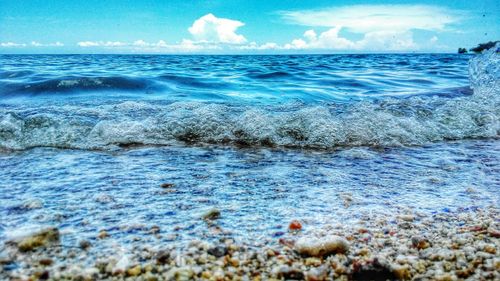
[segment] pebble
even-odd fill
[[[175,186],[175,184],[171,183],[164,183],[159,186],[162,188],[171,188]]]
[[[338,253],[345,254],[349,249],[349,244],[346,239],[341,237],[332,235],[319,238],[313,237],[302,237],[296,241],[295,246],[295,250],[301,255],[317,257],[325,256]]]
[[[127,276],[137,276],[141,274],[142,270],[140,265],[137,265],[133,267],[128,269],[127,272]]]
[[[51,244],[58,242],[60,236],[58,228],[48,228],[27,236],[18,241],[17,245],[20,251],[24,252],[31,251],[37,248],[49,246]]]
[[[207,253],[218,258],[224,256],[228,253],[227,248],[223,246],[217,246],[215,247],[209,248],[207,251]]]
[[[79,247],[84,250],[86,250],[90,248],[91,247],[91,243],[87,240],[81,240],[79,243]]]
[[[300,231],[302,228],[302,224],[297,220],[293,220],[289,225],[289,230],[294,231]]]
[[[219,219],[221,216],[221,212],[217,208],[213,208],[206,212],[202,217],[205,220],[209,221]]]
[[[101,230],[98,235],[99,240],[100,239],[104,239],[110,236],[109,235],[107,232],[108,231],[103,230]]]
[[[148,228],[144,231],[145,238],[140,241],[132,241],[124,246],[113,244],[115,252],[121,255],[70,247],[40,247],[37,251],[23,252],[14,244],[6,244],[0,255],[7,261],[0,269],[0,274],[8,280],[39,280],[43,278],[58,280],[138,280],[144,281],[205,279],[210,280],[301,280],[314,281],[338,279],[343,280],[397,279],[402,280],[499,280],[500,262],[497,255],[500,242],[497,237],[489,235],[489,231],[498,229],[497,212],[485,210],[469,211],[463,213],[450,211],[443,215],[429,217],[418,223],[408,222],[412,227],[402,229],[393,224],[385,223],[376,218],[366,218],[361,225],[337,225],[322,229],[310,229],[296,233],[287,232],[281,237],[258,237],[249,244],[235,241],[225,234],[217,241],[197,237],[186,247],[174,248],[176,242],[152,239],[152,245],[146,245]],[[107,245],[112,241],[92,240],[94,250]],[[96,260],[95,266],[89,266],[84,261]],[[394,218],[401,218],[395,213]],[[180,229],[177,233],[184,235]]]

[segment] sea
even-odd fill
[[[62,244],[73,246],[81,239],[95,240],[103,229],[109,234],[109,247],[133,247],[135,241],[152,241],[148,230],[156,226],[161,230],[161,243],[183,245],[193,240],[216,239],[221,235],[239,241],[255,241],[278,238],[286,232],[291,220],[300,220],[306,231],[323,227],[348,225],[358,220],[404,212],[430,214],[499,207],[500,191],[500,55],[497,48],[478,55],[438,54],[236,55],[0,55],[0,244],[35,228],[54,226],[62,232]],[[214,208],[220,211],[216,230],[208,227],[203,215]]]

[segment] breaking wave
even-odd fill
[[[75,105],[47,106],[42,113],[35,108],[3,107],[0,111],[0,147],[9,150],[21,150],[36,147],[47,147],[89,149],[106,149],[118,146],[145,145],[165,145],[181,143],[198,144],[220,144],[318,149],[333,149],[337,147],[368,146],[399,146],[422,145],[431,142],[480,138],[499,138],[500,131],[500,55],[493,49],[471,59],[469,64],[470,84],[474,94],[452,98],[432,96],[400,99],[392,98],[343,104],[306,104],[298,102],[290,102],[284,105],[248,106],[219,103],[191,102],[164,103],[149,101],[127,101],[118,103]]]
[[[158,87],[149,81],[141,78],[119,77],[64,77],[66,78],[44,79],[27,83],[22,81],[20,82],[16,82],[4,83],[3,88],[3,93],[8,95],[23,94],[63,93],[72,92],[101,91],[109,90],[116,91],[127,91],[131,92],[136,91],[141,91],[152,90]],[[16,77],[21,73],[12,73],[8,76],[9,78]]]

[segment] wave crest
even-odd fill
[[[233,106],[226,104],[213,104],[197,102],[180,102],[162,105],[149,102],[125,102],[114,104],[78,106],[65,105],[44,108],[44,113],[34,113],[37,109],[0,109],[0,147],[4,149],[24,149],[41,146],[48,147],[90,149],[101,149],[138,144],[149,145],[165,145],[177,143],[200,143],[257,146],[274,146],[316,149],[331,149],[341,146],[386,146],[419,145],[439,141],[478,138],[498,138],[500,134],[500,115],[499,54],[493,49],[470,60],[470,77],[474,95],[452,98],[430,97],[416,97],[405,99],[385,99],[377,101],[330,105],[307,105],[296,103],[279,106]]]
[[[84,91],[99,91],[108,90],[117,91],[119,90],[132,92],[135,91],[143,91],[153,89],[157,87],[149,81],[141,78],[121,77],[115,76],[117,77],[68,77],[64,78],[48,79],[36,82],[26,83],[24,81],[18,82],[5,83],[4,88],[4,92],[7,94],[20,94],[27,93],[32,94],[55,93],[60,93]]]

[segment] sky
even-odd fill
[[[225,54],[324,53],[456,52],[458,47],[470,48],[487,41],[500,40],[500,0],[408,1],[363,1],[245,0],[93,0],[80,1],[60,0],[0,0],[0,53],[128,53],[203,54],[208,53]]]

